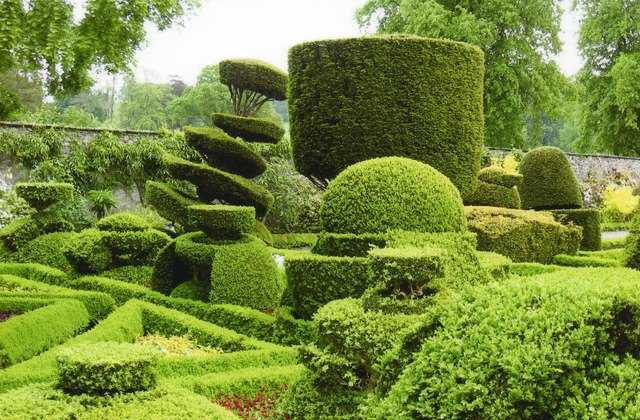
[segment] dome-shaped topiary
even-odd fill
[[[565,154],[561,149],[554,147],[540,147],[529,152],[525,155],[520,165],[520,171],[523,176],[523,180],[519,190],[523,209],[562,209],[581,208],[583,204],[582,196],[576,176]]]
[[[382,233],[392,229],[426,232],[466,231],[466,221],[459,192],[449,179],[431,166],[411,159],[398,157],[386,157],[364,161],[351,166],[338,175],[329,185],[324,195],[320,211],[321,224],[326,231],[338,233]]]

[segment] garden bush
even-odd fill
[[[464,43],[407,36],[376,36],[361,38],[307,42],[293,47],[289,53],[290,84],[288,101],[294,162],[299,172],[321,182],[332,179],[349,166],[361,161],[391,155],[407,157],[429,164],[446,175],[464,195],[474,190],[481,157],[483,141],[483,55],[480,49]]]
[[[636,209],[634,212],[634,216],[632,222],[629,236],[626,238],[625,249],[624,266],[636,269],[640,269],[640,209]]]
[[[174,224],[178,223],[185,230],[189,230],[187,208],[192,205],[202,204],[196,198],[174,188],[169,185],[153,181],[148,181],[146,185],[145,198],[146,203],[154,208],[165,218]]]
[[[377,233],[367,234],[339,233],[333,233],[323,232],[318,236],[318,240],[312,249],[313,253],[321,255],[332,256],[366,257],[371,249],[375,247],[382,248],[386,247],[386,240],[385,235]]]
[[[72,267],[65,255],[64,249],[64,244],[72,240],[77,234],[70,232],[58,232],[42,235],[28,242],[19,249],[14,258],[15,262],[22,263],[37,263],[59,269],[65,272],[71,271]]]
[[[49,285],[63,285],[67,279],[67,274],[60,270],[55,268],[36,263],[0,263],[0,274],[8,274],[43,283]]]
[[[522,175],[516,172],[510,172],[499,166],[489,166],[491,167],[482,168],[478,174],[478,180],[487,183],[502,186],[508,188],[517,187],[521,185],[523,179]]]
[[[134,266],[130,265],[126,265],[110,269],[99,274],[102,277],[106,277],[114,280],[121,281],[138,285],[147,286],[151,286],[151,279],[153,271],[153,267],[149,266],[141,265]]]
[[[65,245],[65,255],[78,273],[98,273],[106,270],[110,266],[113,256],[112,251],[109,249],[104,240],[104,233],[96,229],[86,229],[78,234]]]
[[[220,76],[220,80],[222,84],[244,90],[247,90],[258,93],[266,97],[280,101],[286,99],[287,90],[288,76],[283,71],[272,65],[263,61],[252,59],[230,59],[219,62]]]
[[[602,238],[600,221],[601,221],[599,209],[567,209],[565,210],[552,210],[551,212],[557,220],[565,224],[571,223],[582,228],[582,239],[580,245],[580,250],[591,251],[599,251],[602,247]]]
[[[53,204],[60,202],[69,202],[73,200],[73,196],[74,188],[72,184],[64,183],[17,183],[15,187],[17,195],[29,203],[29,205],[38,211],[42,211]]]
[[[320,211],[321,224],[324,230],[335,233],[383,233],[392,229],[401,229],[409,231],[430,232],[465,231],[466,225],[461,197],[454,185],[442,174],[430,166],[411,159],[395,157],[387,157],[360,162],[348,168],[332,181],[323,196]]]
[[[239,137],[247,142],[254,143],[278,143],[286,132],[282,127],[270,120],[261,118],[244,117],[226,114],[214,113],[212,116],[213,125],[221,129],[230,136],[235,137]]]
[[[464,197],[464,201],[465,205],[499,207],[519,209],[521,206],[520,197],[516,187],[512,187],[508,188],[497,184],[488,183],[480,180],[478,181],[476,190],[469,195]]]
[[[187,208],[190,225],[196,227],[210,237],[223,240],[231,240],[238,239],[244,234],[248,234],[252,232],[256,225],[255,216],[255,211],[254,207],[242,206],[212,205],[192,205]]]
[[[490,207],[466,207],[465,212],[467,216],[470,231],[477,233],[478,250],[495,252],[507,256],[515,262],[530,262],[551,263],[554,255],[559,254],[574,254],[578,251],[582,236],[581,232],[582,228],[575,226],[566,226],[554,220],[553,215],[547,212],[538,212]]]
[[[139,231],[144,231],[152,227],[150,225],[142,216],[132,213],[117,213],[100,219],[96,224],[97,228],[102,231],[118,232]]]
[[[523,209],[533,209],[537,210],[582,208],[583,204],[582,194],[575,174],[564,152],[559,148],[545,146],[532,150],[525,155],[520,165],[520,172],[524,178],[519,188]]]
[[[603,258],[595,256],[573,255],[557,254],[553,259],[553,263],[561,266],[578,267],[618,267],[622,266],[621,262],[615,259]]]
[[[73,394],[89,394],[100,395],[118,393],[128,393],[148,390],[154,388],[157,382],[157,376],[154,370],[154,363],[159,355],[158,351],[146,346],[127,343],[120,343],[104,342],[81,344],[67,348],[59,352],[57,358],[59,377],[58,386],[68,393]]]

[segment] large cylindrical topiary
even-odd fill
[[[458,232],[466,229],[466,221],[460,194],[450,180],[431,166],[411,159],[399,157],[386,157],[364,161],[351,166],[332,181],[325,192],[320,210],[320,216],[323,229],[335,233],[383,233],[393,229],[421,232]]]
[[[472,192],[475,188],[483,144],[483,54],[480,49],[464,43],[407,36],[374,37],[318,41],[297,45],[289,51],[289,111],[294,162],[299,172],[319,183],[325,183],[350,165],[368,159],[392,155],[407,157],[429,164],[446,175],[463,194]]]
[[[582,196],[576,176],[564,152],[560,148],[546,146],[538,148],[526,153],[520,165],[520,172],[523,176],[523,181],[519,188],[522,208],[540,210],[581,208],[583,204]]]

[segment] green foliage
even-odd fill
[[[158,351],[150,347],[126,343],[106,343],[98,343],[80,344],[60,351],[57,357],[59,376],[58,386],[71,394],[89,394],[100,395],[118,393],[126,393],[149,390],[155,387],[157,382],[157,376],[154,370],[154,363],[159,355]]]
[[[515,263],[511,264],[510,271],[513,276],[524,276],[522,277],[535,276],[541,274],[555,272],[563,268],[559,267],[561,266],[543,264],[539,263],[529,262],[523,262],[519,263]]]
[[[523,180],[519,190],[523,209],[534,209],[538,210],[549,209],[562,209],[581,208],[583,204],[582,195],[576,176],[564,152],[556,147],[540,147],[529,152],[525,155],[520,165],[520,171],[523,176]]]
[[[550,213],[498,208],[494,207],[466,207],[465,211],[469,226],[469,230],[477,234],[478,242],[478,250],[495,252],[507,256],[515,262],[530,262],[551,263],[554,255],[559,254],[574,254],[578,251],[582,236],[581,234],[582,228],[575,226],[565,226],[555,220]]]
[[[383,233],[392,229],[401,229],[410,231],[431,232],[464,231],[466,226],[460,195],[453,184],[433,167],[411,159],[394,157],[367,160],[353,165],[341,173],[329,186],[323,196],[320,211],[321,224],[326,231],[337,233]]]
[[[622,266],[621,262],[614,259],[604,258],[593,256],[571,255],[559,254],[553,257],[553,263],[561,266],[578,267],[618,267]]]
[[[69,272],[72,267],[65,255],[64,250],[64,244],[72,240],[76,234],[69,232],[56,232],[39,236],[20,247],[15,257],[15,261],[19,263],[37,263],[56,268],[65,272]]]
[[[40,300],[45,305],[0,323],[0,368],[4,368],[32,357],[39,353],[65,341],[88,326],[90,318],[85,307],[79,300]],[[5,303],[6,297],[0,297],[0,312],[5,312]],[[23,303],[31,305],[30,299],[26,298]],[[15,310],[21,305],[14,306],[11,310]]]
[[[504,0],[494,1],[488,4],[466,0],[458,2],[435,0],[368,0],[356,13],[360,26],[375,28],[378,33],[406,33],[435,38],[443,38],[466,42],[480,47],[485,53],[484,97],[485,137],[487,145],[503,147],[522,147],[527,119],[533,127],[532,139],[540,134],[544,117],[562,118],[565,107],[565,99],[573,94],[571,86],[554,61],[548,58],[562,50],[559,36],[561,12],[559,3],[551,0],[537,0],[520,3]]]
[[[172,240],[166,233],[153,229],[149,229],[144,231],[108,232],[103,232],[103,243],[112,251],[113,264],[118,265],[128,264],[133,265],[148,265],[153,264],[158,253],[162,249]]]
[[[22,105],[19,98],[16,94],[5,87],[4,84],[0,84],[0,120],[6,120],[13,114],[18,112],[22,109]]]
[[[74,189],[73,185],[65,183],[18,183],[14,187],[17,195],[27,201],[31,207],[35,208],[37,211],[41,211],[54,204],[60,202],[69,202],[73,200],[73,195]]]
[[[309,254],[285,259],[285,267],[287,278],[288,289],[287,293],[291,296],[293,313],[297,318],[310,319],[317,310],[325,304],[333,300],[349,297],[359,297],[366,288],[374,285],[373,273],[370,260],[365,258],[333,257]]]
[[[566,224],[571,223],[582,228],[582,240],[580,244],[580,249],[584,251],[599,251],[602,247],[602,243],[600,210],[595,209],[569,209],[565,210],[556,210],[550,211],[558,221]]]
[[[146,184],[145,201],[157,211],[162,216],[174,224],[177,223],[181,225],[183,229],[189,228],[187,208],[192,205],[201,204],[196,198],[174,188],[169,185],[162,183],[149,180]]]
[[[213,125],[220,128],[231,137],[239,137],[248,142],[255,143],[278,143],[282,138],[285,132],[282,126],[264,118],[260,118],[244,117],[218,113],[214,113],[212,116]]]
[[[103,218],[96,223],[97,228],[102,231],[118,232],[137,231],[144,231],[152,227],[150,225],[142,216],[132,213],[117,213],[104,218]]]
[[[483,55],[479,49],[463,43],[414,37],[390,36],[310,42],[293,47],[290,52],[290,92],[289,105],[294,163],[300,173],[320,182],[332,179],[349,166],[360,161],[390,155],[407,157],[429,164],[450,178],[463,194],[474,190],[483,141],[482,97]]]
[[[509,276],[512,262],[509,258],[497,253],[490,252],[478,251],[477,253],[480,264],[485,270],[489,272],[494,279],[499,281],[506,280]]]
[[[497,184],[485,182],[481,180],[478,181],[476,190],[471,194],[464,197],[464,204],[467,205],[484,206],[499,207],[519,209],[521,205],[520,196],[517,187],[507,187]]]
[[[273,196],[265,189],[237,175],[227,173],[203,164],[197,164],[175,156],[166,155],[165,160],[169,172],[176,178],[194,183],[198,188],[198,195],[202,201],[211,201],[215,199],[220,199],[238,205],[252,206],[256,208],[256,215],[260,217],[266,214],[272,205],[274,200]]]
[[[0,31],[0,36],[3,40],[0,52],[0,70],[4,71],[17,65],[31,71],[43,70],[48,93],[76,92],[91,85],[90,70],[95,66],[111,73],[127,71],[134,62],[135,53],[146,38],[146,24],[152,23],[161,30],[168,28],[173,22],[178,21],[199,3],[192,0],[174,0],[148,3],[144,1],[123,4],[112,1],[90,0],[82,2],[79,16],[74,18],[74,4],[65,0],[25,3],[21,1],[9,0],[3,2],[0,12],[0,18],[5,24]]]
[[[86,197],[89,204],[89,210],[95,214],[98,219],[104,218],[107,214],[115,208],[117,204],[117,200],[111,191],[103,190],[93,190],[88,193]]]
[[[230,244],[222,246],[216,249],[211,272],[211,287],[210,302],[219,304],[224,303],[244,306],[261,309],[275,309],[279,304],[282,292],[281,286],[278,280],[279,272],[271,254],[266,246],[261,241],[257,240]]]
[[[30,217],[26,217],[17,219],[0,229],[0,239],[9,250],[13,251],[17,251],[19,248],[43,233],[35,221]]]
[[[121,94],[121,98],[117,112],[121,126],[126,129],[143,130],[157,130],[170,127],[170,116],[167,112],[167,107],[172,100],[176,97],[173,92],[170,84],[139,83],[132,79],[129,79],[123,88]]]
[[[210,284],[202,282],[192,280],[181,283],[177,286],[171,291],[170,297],[175,298],[187,299],[200,301],[205,302],[209,302],[210,292]]]
[[[100,277],[106,277],[114,280],[145,286],[150,286],[151,282],[151,278],[153,271],[153,267],[142,265],[132,266],[134,265],[127,265],[118,267],[107,270],[100,273]]]
[[[61,285],[66,281],[67,275],[62,271],[58,269],[37,263],[0,263],[0,274],[10,274],[32,280],[51,285]]]
[[[253,229],[249,233],[257,237],[263,241],[266,245],[272,246],[274,241],[273,235],[272,234],[265,224],[258,220],[255,220]]]
[[[242,141],[229,136],[222,131],[214,128],[192,127],[185,127],[184,129],[186,140],[189,145],[203,154],[208,164],[219,169],[239,175],[248,178],[253,178],[263,173],[267,168],[265,160]]]
[[[218,239],[227,240],[239,239],[244,234],[248,234],[252,232],[255,226],[255,209],[251,207],[219,205],[192,205],[187,208],[190,225],[198,228],[210,237]]]
[[[365,234],[337,233],[323,232],[318,236],[318,240],[312,249],[313,253],[321,255],[332,256],[366,257],[371,249],[376,247],[383,248],[386,246],[386,237],[382,234]]]
[[[277,249],[286,249],[307,248],[311,248],[315,246],[318,240],[318,235],[311,233],[287,233],[283,234],[273,234],[273,242],[272,246]]]
[[[107,269],[110,265],[112,261],[112,252],[103,241],[104,233],[96,229],[86,229],[78,234],[68,242],[66,246],[65,255],[78,273],[98,273]]]
[[[521,185],[523,177],[522,175],[516,172],[509,172],[500,166],[489,166],[481,169],[478,174],[478,179],[487,183],[494,184],[509,188],[513,187],[517,187]]]

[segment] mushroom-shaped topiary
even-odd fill
[[[341,173],[329,185],[323,197],[320,213],[322,227],[329,232],[340,233],[383,233],[393,229],[422,232],[458,232],[466,230],[466,220],[459,192],[449,179],[431,166],[411,159],[398,157],[386,157],[364,161],[351,166]]]
[[[582,196],[576,176],[564,152],[560,148],[546,146],[535,149],[525,154],[520,166],[520,171],[523,176],[523,180],[519,190],[523,209],[537,209],[535,210],[581,208],[583,204]]]

